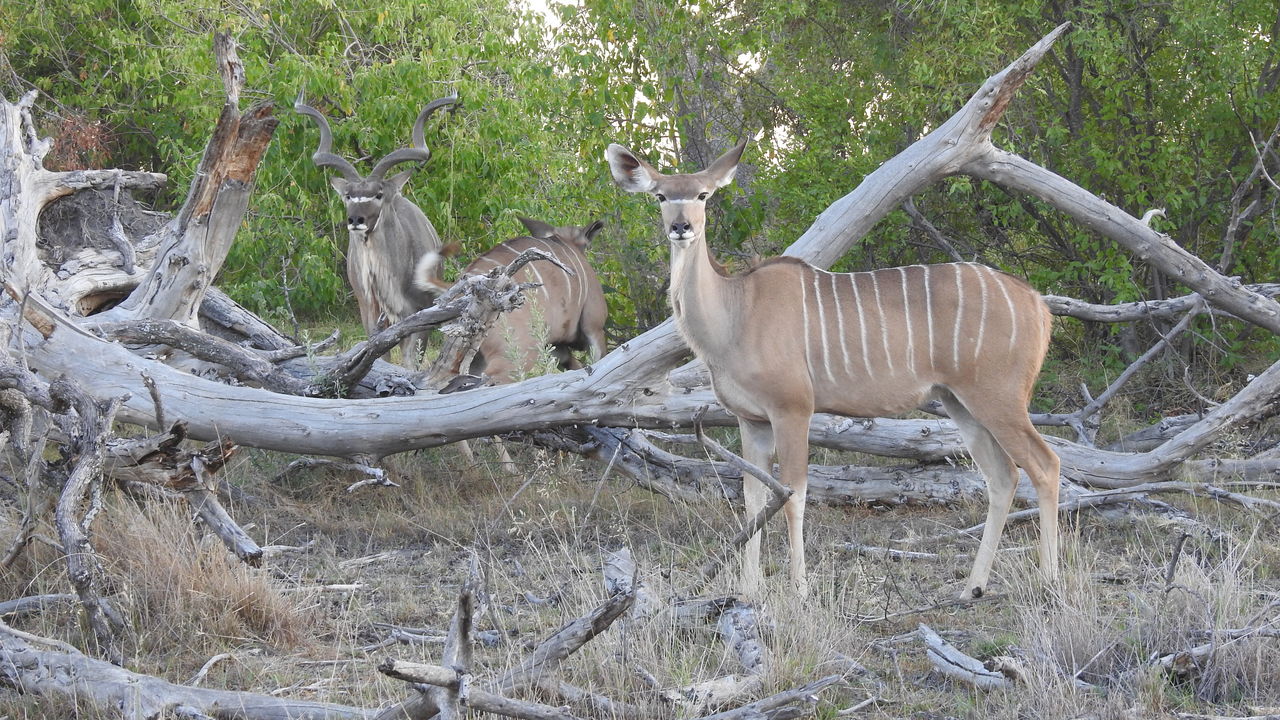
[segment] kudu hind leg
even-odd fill
[[[948,393],[942,397],[943,404],[952,420],[956,423],[965,445],[984,476],[987,485],[988,507],[982,538],[968,579],[960,594],[961,599],[980,598],[986,590],[995,554],[999,544],[1018,482],[1017,468],[1012,458],[998,443],[992,433],[977,420],[959,400]]]
[[[974,416],[1014,464],[1026,472],[1036,492],[1040,525],[1039,549],[1041,574],[1050,583],[1057,581],[1059,565],[1059,543],[1058,500],[1060,484],[1060,459],[1031,423],[1024,411],[1016,415],[991,417],[989,413]],[[1010,399],[1007,403],[992,402],[990,397],[984,407],[1025,407],[1025,401]]]
[[[744,459],[760,468],[771,471],[774,451],[774,432],[769,423],[739,419],[739,424]],[[761,566],[761,532],[757,532],[749,538],[743,548],[741,563],[740,587],[742,594],[750,596],[758,593],[763,577]],[[756,477],[743,473],[743,491],[746,520],[753,518],[764,507],[768,490]]]
[[[1046,582],[1053,585],[1059,578],[1059,544],[1060,536],[1058,514],[1061,463],[1058,456],[1028,421],[1022,427],[1011,430],[997,437],[1019,466],[1025,470],[1036,492],[1039,513],[1040,535],[1039,545],[1041,573]]]

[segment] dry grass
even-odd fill
[[[216,542],[194,530],[181,506],[112,497],[93,530],[116,601],[126,611],[134,634],[136,668],[182,682],[217,652],[234,655],[213,668],[204,683],[370,707],[392,702],[409,691],[373,670],[384,656],[436,662],[440,647],[399,645],[367,653],[358,648],[387,636],[380,623],[444,630],[474,551],[484,569],[484,604],[477,627],[500,631],[504,643],[476,651],[485,676],[494,677],[527,653],[527,647],[604,599],[600,570],[607,553],[624,544],[632,549],[651,594],[663,602],[689,593],[697,566],[729,536],[737,516],[724,502],[672,503],[617,477],[598,483],[600,468],[536,450],[512,447],[523,475],[504,477],[491,449],[481,447],[482,466],[466,467],[452,448],[393,457],[389,464],[402,487],[345,491],[352,478],[324,470],[273,481],[289,458],[249,450],[228,475],[243,497],[229,508],[261,543],[313,544],[304,552],[275,556],[262,571],[240,567]],[[1208,504],[1191,510],[1224,529],[1222,539],[1189,538],[1168,588],[1163,577],[1180,527],[1139,516],[1065,518],[1065,582],[1051,591],[1034,583],[1034,530],[1011,528],[996,562],[993,599],[875,620],[952,597],[968,568],[968,543],[928,548],[944,555],[939,562],[900,563],[837,551],[843,541],[877,545],[974,523],[984,513],[980,501],[957,508],[812,508],[809,519],[813,595],[801,602],[787,592],[783,533],[772,528],[766,538],[767,591],[761,600],[773,662],[761,692],[774,692],[862,664],[867,673],[848,675],[848,686],[826,692],[817,717],[828,718],[871,695],[879,699],[855,716],[874,718],[1170,717],[1177,711],[1215,712],[1280,703],[1280,649],[1273,640],[1223,641],[1201,673],[1183,682],[1151,668],[1152,658],[1201,644],[1203,631],[1243,626],[1280,597],[1277,538],[1244,517]],[[644,669],[665,689],[736,672],[736,662],[712,629],[676,629],[665,612],[646,621],[616,626],[574,656],[559,672],[564,680],[629,702],[653,701],[636,669]],[[924,621],[973,656],[1016,655],[1029,670],[1026,687],[983,694],[943,680],[933,671],[912,631]],[[67,591],[61,564],[53,548],[36,543],[18,568],[0,578],[6,596]],[[20,621],[21,628],[83,644],[73,608]],[[0,714],[38,718],[52,706],[32,699],[0,698]],[[703,594],[733,593],[733,566]],[[319,592],[318,585],[360,584],[353,592]],[[9,534],[17,515],[7,512],[0,534]],[[1076,675],[1099,690],[1080,690],[1071,680]]]

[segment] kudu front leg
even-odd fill
[[[809,415],[800,415],[775,423],[775,442],[782,483],[792,490],[792,495],[782,509],[787,522],[788,542],[790,561],[790,578],[794,590],[800,598],[807,597],[809,591],[804,540],[804,517],[807,499],[808,465],[808,439]]]
[[[739,419],[739,423],[744,459],[762,469],[771,472],[774,450],[774,432],[769,423]],[[763,578],[761,566],[761,532],[757,532],[749,538],[743,548],[741,563],[740,590],[746,596],[758,595]],[[743,490],[745,510],[744,522],[748,522],[759,513],[766,503],[768,489],[756,478],[748,473],[743,473]]]

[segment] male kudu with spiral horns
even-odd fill
[[[911,266],[853,273],[829,273],[790,256],[773,258],[732,276],[710,256],[705,235],[705,203],[717,189],[731,183],[746,143],[742,142],[697,174],[663,174],[619,144],[611,144],[605,153],[615,182],[629,192],[653,194],[660,203],[664,231],[671,245],[670,300],[680,334],[708,368],[717,399],[739,419],[744,458],[760,467],[770,469],[775,450],[783,482],[795,492],[783,508],[788,528],[791,579],[801,594],[808,593],[802,531],[807,482],[809,418],[817,411],[867,418],[897,414],[937,398],[957,425],[967,448],[987,479],[989,507],[983,536],[961,598],[978,597],[984,593],[1017,483],[1019,466],[1028,474],[1039,498],[1041,573],[1051,582],[1057,577],[1059,459],[1030,423],[1026,408],[1048,346],[1052,318],[1041,296],[1023,281],[984,266],[968,263]],[[742,590],[754,594],[761,580],[759,533],[748,542],[742,563]],[[764,505],[766,488],[749,475],[743,479],[748,519]]]
[[[425,144],[423,127],[428,117],[440,108],[457,103],[457,94],[433,100],[419,113],[412,131],[412,146],[396,149],[378,161],[367,177],[363,177],[349,161],[331,151],[332,135],[325,115],[304,102],[300,92],[294,110],[313,119],[320,130],[320,141],[312,159],[318,167],[335,169],[340,175],[331,178],[331,184],[344,203],[349,234],[346,262],[348,279],[355,295],[364,329],[370,335],[432,304],[437,291],[420,289],[416,281],[424,271],[433,273],[440,282],[440,256],[451,252],[452,248],[443,248],[436,230],[419,207],[400,193],[413,171],[408,170],[386,177],[392,167],[405,162],[425,163],[432,156]],[[414,335],[401,342],[402,364],[415,370],[422,338]]]

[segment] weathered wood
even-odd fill
[[[260,566],[264,551],[229,515],[218,499],[215,493],[203,487],[184,490],[183,495],[208,528],[221,539],[224,545],[242,561],[251,566],[255,567]]]
[[[40,648],[5,626],[0,628],[0,679],[7,685],[35,695],[56,696],[91,705],[110,715],[131,720],[149,720],[179,706],[189,706],[220,720],[365,720],[373,716],[373,712],[364,709],[324,703],[275,697],[245,692],[207,689],[174,684],[155,677],[139,674],[81,654],[61,643],[58,650]]]
[[[1113,489],[1079,493],[1059,503],[1059,513],[1076,512],[1139,500],[1153,503],[1146,497],[1153,494],[1176,492],[1228,502],[1257,515],[1265,522],[1274,525],[1280,514],[1280,502],[1233,492],[1208,483],[1196,483],[1176,481],[1158,481]],[[982,531],[984,522],[971,527],[927,538],[917,538],[912,542],[925,542],[964,536],[971,536]],[[1006,522],[1010,526],[1033,519],[1037,516],[1033,509],[1010,513]]]
[[[142,281],[119,305],[101,314],[103,323],[147,319],[168,319],[194,327],[204,295],[223,264],[247,208],[255,173],[278,124],[270,104],[256,105],[242,114],[238,108],[239,90],[245,79],[232,37],[226,33],[216,33],[213,42],[215,62],[224,78],[225,102],[181,210],[164,231],[166,235]]]
[[[918,627],[918,633],[921,639],[926,645],[928,659],[940,672],[948,677],[981,689],[1007,688],[1013,685],[1003,674],[987,670],[980,661],[962,652],[941,638],[938,634],[922,622]]]
[[[38,613],[43,612],[52,606],[73,603],[78,599],[77,595],[66,593],[57,593],[23,597],[0,602],[0,617],[8,618],[12,616],[18,616],[30,613]]]
[[[477,710],[527,720],[577,720],[564,709],[527,701],[515,700],[487,690],[473,689],[470,694],[470,705]],[[457,675],[452,669],[434,665],[397,660],[388,660],[378,666],[379,671],[391,677],[409,682],[425,684],[457,690],[459,683]],[[377,716],[384,719],[420,717],[416,714],[410,715],[397,708],[395,713],[384,713]]]
[[[472,632],[475,594],[479,583],[478,560],[473,554],[470,573],[460,592],[456,610],[452,617],[445,643],[442,661],[445,666],[453,670],[457,678],[457,687],[437,688],[429,692],[438,709],[437,720],[460,720],[465,712],[465,708],[470,701],[470,693],[472,654]]]
[[[296,395],[313,396],[321,394],[321,389],[317,384],[304,381],[288,373],[256,352],[226,340],[204,333],[172,320],[143,320],[109,323],[95,322],[91,325],[107,337],[126,344],[150,346],[165,346],[189,353],[196,358],[213,365],[228,378],[276,392]]]
[[[562,681],[546,681],[538,684],[541,691],[559,699],[570,705],[586,708],[592,717],[601,717],[613,720],[652,720],[653,715],[652,711],[633,704],[622,702],[594,692],[583,689]]]
[[[716,625],[727,646],[738,659],[746,673],[751,676],[762,676],[770,670],[770,661],[766,648],[761,640],[759,629],[759,622],[755,606],[749,603],[739,602],[727,608],[722,612]]]
[[[1159,300],[1146,300],[1108,305],[1095,304],[1064,296],[1050,295],[1043,296],[1053,314],[1092,322],[1119,323],[1158,319],[1169,319],[1185,314],[1197,303],[1203,302],[1202,296],[1197,293]],[[1275,283],[1243,284],[1244,290],[1273,299],[1280,294],[1280,284]]]
[[[799,706],[804,710],[800,714],[810,713],[818,698],[818,693],[827,688],[844,682],[842,676],[832,675],[814,681],[800,687],[778,693],[735,709],[701,717],[695,720],[756,720],[760,718],[780,718],[789,706]],[[787,713],[785,717],[797,717],[800,715]]]
[[[660,427],[687,423],[697,405],[712,404],[709,391],[696,396],[674,392],[663,376],[685,351],[670,322],[621,346],[589,369],[497,388],[483,388],[447,397],[418,397],[405,404],[383,400],[357,408],[300,397],[284,401],[270,393],[243,388],[209,387],[206,382],[148,371],[167,394],[162,403],[173,417],[190,420],[193,437],[227,436],[245,444],[306,453],[349,455],[358,450],[376,455],[512,431],[512,418],[519,417],[523,429],[537,429],[581,421],[620,426]],[[909,195],[952,171],[946,161],[918,162],[951,141],[969,139],[962,130],[967,118],[949,125],[954,137],[941,133],[888,162],[829,213],[825,213],[791,252],[826,266],[874,223]],[[137,387],[137,371],[147,362],[68,331],[57,340],[27,351],[51,372],[72,372],[93,381],[95,389]],[[1008,69],[991,79],[971,105],[982,104],[996,85],[1007,95],[1022,81],[1010,82]],[[122,411],[121,419],[145,418],[133,398]],[[1040,57],[1062,28],[1028,53]],[[353,418],[377,421],[352,432]],[[94,363],[66,362],[69,357],[90,358]],[[246,415],[235,408],[254,407],[257,412]],[[727,424],[730,419],[721,412],[716,424]],[[894,196],[885,198],[885,187],[894,187]]]
[[[193,438],[231,437],[250,445],[294,452],[347,456],[364,451],[374,456],[521,429],[545,429],[573,423],[660,428],[689,424],[696,408],[708,404],[707,424],[728,425],[734,420],[718,407],[705,384],[687,384],[683,376],[696,376],[696,368],[684,368],[681,377],[667,372],[685,351],[669,323],[630,341],[590,368],[500,388],[481,388],[458,395],[329,402],[210,382],[170,369],[79,331],[68,286],[40,264],[34,250],[36,218],[49,199],[92,176],[103,188],[154,181],[106,171],[98,176],[47,173],[38,166],[47,144],[29,141],[31,95],[16,105],[4,104],[2,153],[10,159],[0,213],[6,252],[14,258],[11,291],[20,299],[35,291],[22,310],[18,301],[0,303],[5,319],[25,315],[42,326],[39,332],[25,325],[12,337],[9,322],[0,322],[0,337],[10,353],[25,353],[44,375],[73,374],[97,397],[130,395],[119,417],[130,422],[155,422],[154,405],[141,378],[144,372],[154,379],[169,416],[190,421]],[[951,120],[883,166],[825,212],[788,252],[825,267],[884,216],[916,191],[957,170],[990,175],[992,153],[986,134],[995,116],[1064,27],[1057,29],[1007,68],[992,76]],[[936,461],[959,454],[959,437],[947,420],[867,421],[817,417],[811,426],[814,444]],[[1173,473],[1195,448],[1176,439],[1146,455],[1104,455],[1055,441],[1070,478],[1085,482],[1116,485]],[[211,288],[203,293],[202,311],[214,324],[271,352],[297,346]],[[352,390],[353,396],[406,391],[376,364],[374,375]],[[332,367],[324,357],[287,362],[281,369],[307,382]],[[657,456],[623,452],[613,457],[604,446],[600,459],[640,464]],[[1202,427],[1210,436],[1256,412],[1270,412],[1256,404],[1227,422]],[[1208,304],[1236,312],[1239,304],[1222,305],[1217,280],[1203,287]],[[1222,463],[1256,478],[1272,471],[1266,465]],[[1150,229],[1134,230],[1123,220],[1107,225],[1149,240]],[[154,273],[158,263],[139,252],[138,264]],[[1183,307],[1173,304],[1148,306],[1156,313]],[[890,483],[908,476],[894,469]],[[680,486],[668,483],[667,492],[682,493]],[[1127,305],[1122,313],[1143,312]],[[624,447],[615,434],[613,449]],[[927,491],[937,499],[949,493]],[[935,475],[948,483],[949,472]]]
[[[611,596],[589,613],[568,623],[539,644],[519,665],[506,673],[495,685],[497,692],[504,694],[536,683],[566,658],[605,629],[629,609],[635,597],[634,590],[628,592],[624,591]]]
[[[966,162],[962,169],[965,173],[1035,197],[1065,213],[1083,226],[1113,240],[1128,249],[1134,256],[1158,269],[1168,277],[1195,290],[1209,303],[1273,333],[1280,333],[1280,304],[1215,271],[1203,261],[1178,245],[1167,235],[1157,232],[1137,218],[1066,179],[1017,155],[990,147],[987,152]]]
[[[461,315],[445,333],[446,338],[438,357],[418,381],[418,387],[440,388],[453,378],[467,371],[479,349],[480,343],[502,314],[520,307],[525,301],[525,292],[532,288],[532,284],[515,282],[514,275],[525,265],[538,260],[551,262],[571,276],[575,273],[553,254],[533,247],[522,252],[506,265],[493,268],[484,274],[465,276],[445,296],[465,292],[472,300]]]
[[[630,609],[627,613],[624,622],[643,621],[657,611],[659,603],[650,593],[640,574],[629,547],[624,546],[606,556],[603,569],[605,590],[611,595],[626,593],[634,594],[634,600]]]
[[[51,394],[68,398],[68,402],[75,407],[79,425],[70,452],[76,456],[67,475],[61,494],[55,506],[55,520],[64,553],[68,576],[77,594],[100,650],[110,661],[118,665],[124,665],[123,651],[117,634],[124,624],[98,592],[102,570],[90,541],[89,527],[100,506],[100,477],[103,440],[110,429],[119,401],[101,404],[83,394],[68,381],[61,377],[49,386]]]

